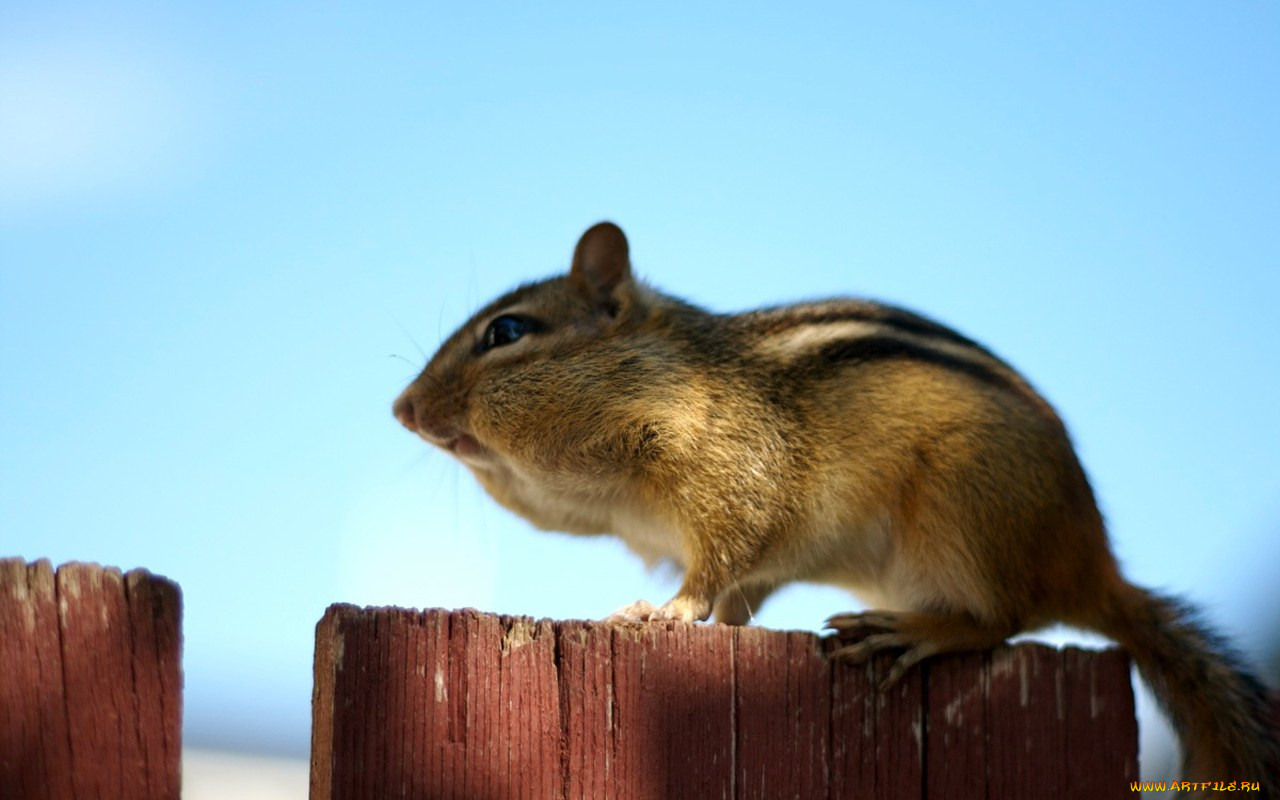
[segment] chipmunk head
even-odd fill
[[[587,230],[578,242],[569,274],[521,286],[487,305],[446,340],[422,372],[395,401],[392,412],[404,426],[432,444],[449,451],[473,468],[483,469],[499,458],[538,449],[537,436],[547,437],[559,425],[573,425],[576,390],[586,390],[591,370],[565,363],[578,360],[596,344],[613,335],[634,316],[642,293],[632,278],[627,239],[616,225],[603,221]]]

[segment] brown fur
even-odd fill
[[[1277,745],[1263,722],[1266,697],[1230,654],[1179,605],[1128,584],[1119,574],[1093,494],[1063,425],[1049,404],[1007,364],[967,338],[918,315],[866,301],[841,300],[718,316],[654,291],[631,277],[625,236],[604,222],[583,234],[569,274],[517,289],[484,308],[450,338],[395,404],[395,415],[410,429],[459,456],[496,500],[542,528],[585,534],[616,534],[647,560],[670,560],[685,570],[678,595],[659,608],[641,601],[615,614],[618,619],[707,619],[743,624],[775,588],[795,580],[845,586],[882,610],[834,617],[829,622],[848,643],[837,656],[859,661],[884,648],[904,651],[889,679],[936,653],[992,647],[1014,633],[1059,621],[1100,631],[1127,647],[1173,718],[1187,750],[1187,780],[1266,780]],[[501,316],[517,316],[534,327],[513,342],[486,349],[487,329]]]

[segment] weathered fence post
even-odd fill
[[[131,800],[178,800],[180,789],[181,693],[181,598],[177,585],[140,569],[128,572],[89,564],[69,563],[54,571],[47,559],[28,564],[20,559],[0,559],[0,798],[28,800],[91,798]]]
[[[497,800],[501,798],[887,798],[1128,797],[1136,772],[1137,741],[1128,660],[1119,650],[1096,652],[1025,645],[928,661],[885,694],[875,688],[891,662],[886,658],[858,668],[826,662],[817,636],[749,628],[674,624],[623,626],[496,616],[470,611],[367,609],[335,604],[317,626],[313,711],[312,800],[398,797]]]

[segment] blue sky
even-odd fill
[[[467,607],[540,616],[598,617],[641,596],[661,602],[675,589],[673,575],[649,574],[617,544],[536,533],[483,497],[464,470],[399,428],[389,405],[443,337],[481,304],[517,282],[563,270],[580,231],[606,217],[627,229],[637,270],[659,287],[720,311],[843,293],[893,300],[949,322],[1018,365],[1066,417],[1109,520],[1116,549],[1133,579],[1188,595],[1257,659],[1274,633],[1280,525],[1280,320],[1279,10],[1270,3],[983,4],[943,8],[912,4],[503,5],[486,9],[387,3],[376,9],[311,4],[0,4],[0,554],[149,567],[184,587],[188,743],[305,754],[313,626],[329,602]],[[764,625],[811,628],[852,602],[834,590],[798,589],[776,600],[759,618]]]

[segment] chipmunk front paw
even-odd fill
[[[604,621],[609,622],[636,623],[649,620],[656,610],[655,606],[644,600],[639,600],[610,614]]]
[[[673,620],[687,622],[694,622],[707,619],[711,612],[711,603],[690,598],[677,596],[661,606],[655,606],[644,600],[639,600],[613,613],[606,618],[606,622],[621,622],[634,623],[652,621]]]

